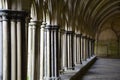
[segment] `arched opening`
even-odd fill
[[[117,56],[117,48],[118,50],[117,41],[117,37],[115,33],[110,29],[106,29],[106,30],[100,32],[100,36],[99,34],[98,39],[97,45],[96,48],[97,46],[97,51],[96,55],[99,56],[106,57],[110,57]]]

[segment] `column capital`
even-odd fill
[[[93,43],[95,40],[96,39],[90,38],[90,39]]]
[[[88,40],[90,40],[90,37],[88,36],[85,38]]]
[[[82,35],[82,38],[86,39],[87,37],[88,36]]]
[[[7,21],[8,20],[10,15],[9,14],[9,10],[0,10],[0,16],[2,17],[1,20],[2,21]]]
[[[25,11],[17,11],[17,20],[24,20],[28,15],[29,14]]]
[[[1,11],[0,9],[0,16],[8,16],[10,12],[10,10],[6,10],[2,9]]]
[[[65,30],[63,29],[59,29],[60,33],[65,33]]]
[[[58,30],[59,28],[59,26],[57,25],[46,25],[45,29],[52,30]]]
[[[68,34],[74,34],[74,31],[65,31],[67,35]]]
[[[1,11],[0,9],[0,16],[7,16],[8,18],[8,16],[13,19],[14,18],[20,19],[24,19],[28,14],[28,12],[24,11],[19,11],[7,9],[6,11],[6,9],[2,9]]]
[[[76,37],[81,37],[83,35],[81,34],[76,34]]]
[[[35,26],[39,24],[37,23],[41,23],[39,21],[35,20],[30,20],[29,26],[30,24],[30,26],[34,25]],[[43,23],[43,25],[44,25],[44,24]]]

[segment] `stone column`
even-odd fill
[[[81,58],[83,62],[84,60],[84,43],[83,34],[81,37]]]
[[[17,67],[16,63],[17,59],[16,54],[17,56],[16,52],[17,54],[17,34],[16,30],[17,26],[16,28],[16,20],[17,22],[16,18],[16,14],[18,13],[14,12],[17,13],[11,16],[12,17],[11,20],[11,80],[17,80],[17,74],[16,76],[17,72],[16,69],[17,71]]]
[[[67,37],[67,67],[69,70],[73,70],[74,68],[74,60],[73,57],[74,59],[73,52],[73,36],[74,32],[72,31],[66,31]]]
[[[82,57],[84,57],[84,61],[86,61],[87,57],[86,52],[86,36],[83,36],[83,52],[84,56]]]
[[[25,29],[25,19],[27,15],[25,11],[18,11],[17,18],[17,80],[26,80],[27,78],[27,56],[26,47],[25,32],[26,34]]]
[[[62,48],[63,46],[62,53],[62,68],[65,72],[67,69],[67,33],[66,35],[65,31],[63,31],[63,35],[62,42],[63,40],[63,44]]]
[[[81,60],[81,34],[77,34],[77,64],[81,64],[82,63]]]
[[[58,53],[58,26],[54,25],[50,26],[52,25],[47,25],[45,28],[45,46],[44,44],[45,48],[44,46],[45,54],[44,52],[43,57],[44,61],[43,59],[44,64],[43,67],[44,65],[43,69],[44,67],[43,71],[44,69],[43,74],[44,72],[43,76],[44,74],[44,79],[42,80],[58,80],[59,78],[59,68],[58,68],[60,64],[58,62],[59,58]]]
[[[59,59],[58,60],[59,66],[58,64],[59,73],[63,73],[61,72],[64,71],[63,64],[63,52],[62,54],[63,48],[63,41],[64,29],[60,29],[59,27],[58,34],[58,53]]]
[[[10,80],[10,71],[11,73],[10,68],[10,53],[11,55],[10,46],[10,27],[8,15],[8,11],[7,10],[3,10],[2,12],[1,10],[2,16],[2,25],[3,31],[2,33],[3,39],[2,38],[3,43],[3,47],[2,45],[3,49],[2,47],[3,51],[2,49],[3,53],[3,80]]]
[[[86,35],[85,37],[85,42],[86,48],[85,46],[86,52],[86,61],[89,57],[88,56],[88,39]]]
[[[92,54],[91,56],[92,53],[91,50],[91,38],[89,38],[89,53],[91,58]]]
[[[3,36],[2,35],[3,31],[2,22],[2,18],[0,14],[0,80],[4,80],[2,78],[3,74],[2,69],[3,71],[2,67],[3,63],[2,58],[3,60],[3,51],[2,53],[3,47],[2,49],[3,40],[2,42]]]
[[[44,69],[45,65],[44,67],[44,62],[45,56],[44,58],[45,54],[45,51],[46,53],[45,48],[46,48],[45,44],[46,40],[45,31],[46,23],[44,21],[41,26],[40,33],[40,77],[39,75],[40,79],[41,80],[43,80],[44,76]],[[45,63],[46,63],[46,62],[45,61]]]
[[[79,41],[80,45],[79,43],[80,49],[79,47],[80,55],[80,64],[82,64],[82,58],[81,47],[81,38],[82,34],[79,34]]]
[[[94,52],[93,48],[94,50],[94,42],[93,44],[94,41],[91,37],[90,41],[91,45],[90,43],[91,49],[91,56],[93,56]]]
[[[87,37],[87,41],[88,47],[88,58],[90,58],[90,44],[89,37]]]
[[[85,48],[86,60],[89,58],[88,51],[88,38],[89,37],[85,36]]]
[[[28,39],[28,79],[31,80],[35,80],[35,55],[36,57],[35,53],[36,55],[35,51],[36,47],[35,45],[36,41],[35,43],[36,39],[36,21],[32,21],[31,19],[31,22],[29,24],[29,29],[28,27],[29,31],[28,36],[29,34]]]
[[[25,22],[26,12],[22,11],[18,11],[6,10],[0,10],[0,15],[2,19],[1,24],[2,22],[2,40],[3,44],[2,48],[3,60],[3,80],[24,80],[28,79],[26,77],[27,72],[26,74],[27,67],[26,69],[27,63],[27,59],[26,61],[27,57],[25,44]],[[20,65],[17,65],[18,64]]]
[[[94,54],[94,49],[95,41],[96,40],[92,39],[92,57]]]
[[[75,34],[74,37],[74,63],[76,67],[77,64],[77,34]]]

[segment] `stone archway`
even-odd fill
[[[105,56],[109,57],[113,56],[117,56],[117,50],[118,52],[117,48],[118,50],[117,42],[117,38],[116,34],[111,30],[113,29],[104,29],[106,30],[102,31],[98,37],[98,41],[97,45],[98,43],[97,48],[97,55],[100,56]]]

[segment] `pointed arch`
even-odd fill
[[[37,13],[37,8],[35,7],[37,7],[35,2],[33,0],[33,3],[31,5],[31,12],[30,10],[31,14],[30,12],[31,20],[37,21],[38,20]]]

